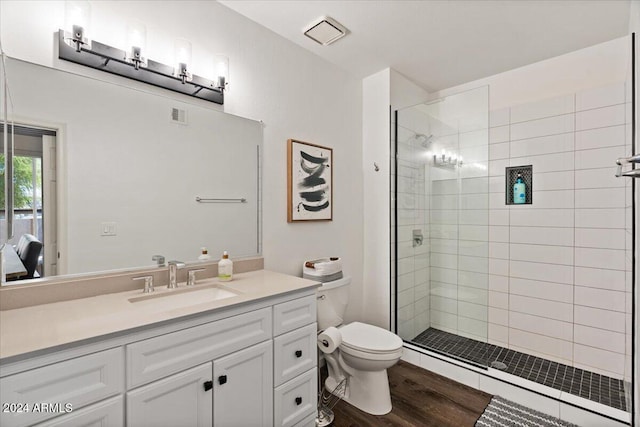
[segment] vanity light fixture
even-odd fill
[[[90,8],[87,1],[68,1],[66,5],[67,27],[72,31],[58,30],[58,58],[65,60],[177,92],[219,104],[224,105],[224,91],[228,81],[228,59],[223,57],[222,68],[216,66],[216,70],[221,69],[227,74],[217,74],[217,78],[209,79],[193,74],[189,70],[192,64],[191,51],[191,43],[182,39],[175,42],[175,64],[168,65],[145,58],[146,40],[146,28],[140,24],[131,24],[128,28],[128,42],[130,50],[126,51],[87,38],[86,30]]]
[[[223,55],[217,54],[214,57],[214,70],[216,78],[216,85],[218,89],[225,90],[228,84],[229,76],[229,58]]]
[[[126,60],[133,64],[136,70],[147,65],[145,57],[143,55],[146,49],[146,28],[144,24],[138,21],[133,21],[128,23],[127,28],[127,44],[130,50],[127,53]]]

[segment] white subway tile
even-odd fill
[[[458,310],[458,306],[457,299],[453,298],[446,298],[438,296],[432,295],[430,298],[430,310],[436,310],[441,311],[446,313],[457,314]]]
[[[509,209],[489,209],[489,224],[493,226],[509,226]]]
[[[511,226],[525,226],[548,227],[574,227],[574,211],[571,209],[540,209],[518,210],[510,210],[510,222]]]
[[[430,229],[430,234],[431,238],[438,239],[458,239],[458,230],[457,225],[449,225],[431,224]]]
[[[573,353],[575,362],[616,373],[620,375],[624,375],[624,355],[604,350],[586,346],[579,344],[574,344],[574,349]]]
[[[592,129],[583,131],[579,131],[575,133],[575,150],[581,150],[599,148],[613,146],[622,146],[627,145],[627,140],[624,125],[617,125],[608,127]]]
[[[511,327],[509,337],[509,343],[512,345],[527,349],[535,350],[536,352],[546,354],[564,359],[571,359],[573,354],[573,346],[571,342],[541,335],[518,330]]]
[[[538,101],[531,102],[511,107],[510,124],[527,121],[566,114],[574,112],[574,95],[570,94],[553,98],[549,98]]]
[[[540,245],[518,244],[510,244],[510,260],[525,261],[553,264],[573,265],[574,257],[574,251],[572,247]]]
[[[506,126],[491,127],[489,131],[489,142],[490,144],[506,142],[510,140],[510,128],[507,124]]]
[[[489,241],[496,242],[509,242],[509,226],[489,226]]]
[[[475,178],[469,178],[461,179],[461,194],[469,194],[484,193],[488,193],[488,177],[479,177]]]
[[[488,325],[485,319],[484,320],[466,317],[459,313],[458,323],[459,335],[468,337],[477,341],[481,341],[486,342],[488,333],[487,334]],[[473,315],[477,314],[486,313],[486,306],[485,308],[472,312]]]
[[[492,258],[505,259],[509,259],[509,243],[489,242],[489,256]]]
[[[579,170],[582,169],[606,168],[615,166],[615,159],[626,156],[626,150],[625,146],[615,146],[613,147],[609,147],[585,150],[580,150],[575,152],[575,169]],[[611,170],[615,173],[615,168]]]
[[[589,326],[608,330],[621,333],[625,333],[626,327],[626,321],[624,313],[576,305],[574,308],[574,323],[581,325]]]
[[[508,327],[504,325],[500,325],[495,323],[488,323],[488,333],[489,343],[492,344],[504,347],[508,347]],[[491,308],[489,312],[491,316],[491,310],[495,310]]]
[[[493,160],[489,161],[489,176],[505,176],[505,168],[510,165],[510,159],[502,159],[500,160]]]
[[[430,264],[432,267],[436,267],[452,269],[456,269],[458,266],[458,256],[453,254],[444,254],[432,252],[430,255]]]
[[[575,284],[578,286],[582,286],[619,291],[625,291],[625,285],[626,275],[624,271],[616,270],[591,268],[579,267],[575,267]]]
[[[457,319],[458,319],[456,314],[448,313],[438,310],[433,309],[429,312],[430,316],[431,324],[439,329],[448,329],[454,333],[457,331]]]
[[[493,258],[489,258],[489,274],[493,275],[497,275],[506,276],[509,274],[509,261],[507,260]]]
[[[466,194],[460,195],[460,209],[470,209],[475,210],[484,209],[488,209],[489,205],[489,194],[485,193],[484,194]]]
[[[502,309],[494,307],[488,307],[488,322],[499,325],[508,326],[509,324],[509,311],[505,309]],[[491,331],[489,331],[489,335],[491,338]]]
[[[506,107],[498,110],[491,110],[489,114],[489,119],[491,129],[494,127],[508,125],[510,118],[510,108]]]
[[[430,289],[430,297],[433,298],[434,296],[456,300],[458,294],[457,289],[458,289],[457,285],[448,283],[444,283],[432,281]]]
[[[625,188],[615,188],[613,189],[585,189],[575,190],[575,207],[579,209],[582,208],[625,208]]]
[[[458,194],[459,191],[457,179],[449,179],[445,180],[431,181],[431,195]]]
[[[574,342],[588,346],[608,350],[616,353],[625,354],[625,334],[618,333],[597,328],[594,328],[581,325],[575,325],[574,334]]]
[[[504,193],[500,192],[501,193],[490,193],[489,196],[489,209],[503,209],[507,208],[505,197]]]
[[[558,283],[538,281],[520,278],[511,277],[509,287],[511,294],[515,295],[526,296],[541,299],[545,299],[572,304],[574,299],[573,294],[574,290],[572,285]]]
[[[508,141],[503,143],[489,144],[489,160],[508,159],[509,157],[509,145]]]
[[[471,164],[479,163],[488,161],[490,159],[486,141],[483,145],[469,146],[465,147],[461,147],[457,150],[459,155],[463,158],[463,166],[464,168],[464,163]],[[488,146],[491,147],[492,145]]]
[[[575,171],[575,188],[580,189],[605,188],[624,187],[628,181],[615,177],[615,166],[611,166],[609,167],[596,169],[578,170]]]
[[[460,297],[458,301],[458,312],[459,316],[482,321],[483,322],[487,322],[488,316],[487,311],[487,297],[486,292],[483,299],[481,295],[474,295],[467,292],[463,292],[461,288],[459,293]],[[467,329],[467,332],[474,333],[477,335],[486,335],[486,331],[482,333],[475,332]],[[468,300],[461,300],[462,297],[467,298]]]
[[[510,229],[510,241],[513,243],[538,244],[546,245],[567,246],[574,246],[574,229],[566,227],[566,228],[555,227],[551,228],[547,227],[520,227],[512,226]]]
[[[625,103],[625,87],[624,83],[617,83],[617,84],[600,87],[577,92],[575,96],[576,109],[579,111],[586,110]]]
[[[450,225],[458,223],[458,210],[438,210],[434,209],[430,211],[430,220],[431,224],[446,224]],[[414,226],[407,226],[412,230],[414,229]]]
[[[556,172],[534,173],[533,177],[534,189],[538,191],[549,190],[570,190],[574,189],[574,171],[559,171],[561,172]]]
[[[535,263],[522,261],[516,261],[512,260],[510,263],[509,270],[511,277],[515,277],[527,279],[560,283],[573,284],[573,267],[564,265]]]
[[[459,240],[459,246],[458,251],[460,255],[467,256],[482,257],[487,258],[489,254],[489,244],[487,241],[487,235],[485,231],[485,238],[482,240]]]
[[[414,293],[413,288],[410,288],[406,290],[398,293],[398,307],[401,308],[413,303],[414,301]]]
[[[488,296],[488,305],[491,307],[498,308],[504,310],[509,310],[509,295],[508,293],[489,291]]]
[[[487,241],[488,237],[488,225],[459,225],[459,239],[464,240]]]
[[[620,312],[625,312],[625,292],[592,288],[589,287],[575,286],[574,304],[578,305]]]
[[[409,288],[413,288],[415,284],[414,274],[412,271],[411,273],[403,274],[398,276],[398,292],[402,292],[409,289]]]
[[[488,274],[470,271],[459,270],[458,273],[458,285],[461,286],[470,287],[487,290],[488,288]]]
[[[489,274],[489,289],[492,291],[507,293],[509,292],[509,277],[500,275]],[[508,269],[508,264],[507,267]]]
[[[464,131],[461,129],[458,140],[459,140],[459,144],[458,144],[460,148],[465,148],[477,146],[483,146],[486,153],[486,147],[489,142],[489,130],[485,128],[478,130]]]
[[[605,249],[625,249],[625,245],[626,231],[623,229],[609,229],[587,228],[575,228],[575,246],[580,247],[585,247]]]
[[[559,302],[515,295],[511,294],[509,300],[509,310],[512,312],[517,312],[568,322],[573,322],[573,305],[571,304]]]
[[[513,124],[510,127],[511,140],[527,139],[570,132],[574,132],[574,114],[566,114],[557,116],[556,116]]]
[[[472,257],[459,255],[458,260],[459,270],[469,271],[473,272],[482,273],[488,273],[488,258],[484,257]]]
[[[625,270],[625,250],[602,249],[583,248],[575,247],[575,265],[582,267],[589,267],[619,270]]]
[[[458,195],[431,195],[431,209],[447,209],[452,210],[458,209]]]
[[[509,327],[523,331],[555,338],[569,342],[573,340],[573,323],[567,322],[511,311],[509,313]]]
[[[625,229],[625,208],[617,208],[615,209],[575,209],[575,226],[585,228],[596,228]]]
[[[489,212],[487,209],[477,210],[473,210],[461,210],[458,212],[459,220],[459,224],[464,225],[482,225],[487,226],[489,222]],[[485,236],[486,241],[487,236]]]
[[[510,157],[521,157],[532,156],[556,153],[572,151],[574,150],[574,133],[561,133],[563,134],[552,135],[527,139],[515,140],[510,142]]]
[[[534,187],[533,196],[534,207],[543,209],[548,208],[555,208],[570,209],[574,207],[574,190],[563,190],[541,191],[537,191]]]
[[[611,106],[578,112],[575,115],[576,130],[582,130],[620,125],[624,124],[626,119],[625,104]]]
[[[437,282],[445,283],[450,284],[457,284],[457,279],[458,277],[457,270],[438,268],[440,267],[431,267],[431,271],[430,276],[431,274],[432,285]]]
[[[564,152],[562,153],[558,153],[542,155],[521,157],[512,157],[510,161],[510,166],[532,165],[534,173],[561,171],[574,171],[574,152]]]
[[[450,239],[435,239],[431,238],[429,242],[431,251],[432,253],[436,253],[457,254],[458,252],[458,240]]]

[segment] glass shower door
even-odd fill
[[[395,231],[396,253],[395,287],[396,293],[396,331],[405,341],[482,366],[487,366],[489,243],[489,235],[488,86],[478,88],[397,111],[395,139],[396,165]]]

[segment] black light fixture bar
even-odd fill
[[[147,60],[146,66],[139,66],[136,70],[136,63],[125,60],[127,52],[92,40],[90,49],[82,44],[78,52],[75,47],[69,46],[65,40],[65,31],[61,29],[58,33],[59,58],[65,60],[156,86],[219,104],[224,105],[224,93],[222,89],[217,87],[215,82],[193,74],[183,84],[183,78],[174,76],[174,67],[151,60]]]

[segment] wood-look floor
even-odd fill
[[[393,410],[389,414],[382,416],[369,415],[341,400],[334,408],[335,419],[332,426],[339,427],[372,427],[383,426],[422,427],[472,427],[481,415],[491,399],[491,395],[456,382],[447,378],[419,368],[401,360],[398,364],[388,370]]]

